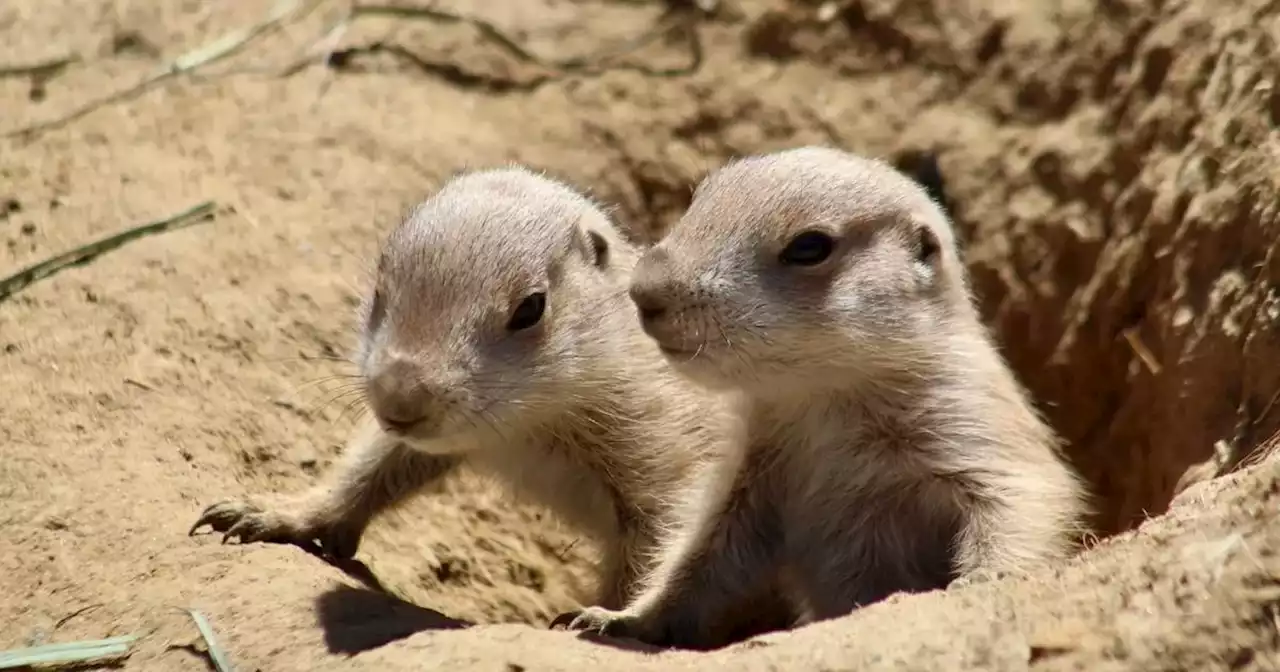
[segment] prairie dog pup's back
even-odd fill
[[[651,588],[624,612],[587,611],[576,625],[694,647],[715,645],[704,626],[706,612],[740,600],[737,587],[784,574],[796,585],[795,599],[814,618],[830,618],[897,592],[945,587],[954,577],[1003,570],[1022,570],[1067,554],[1083,509],[1081,484],[1059,456],[1054,435],[1033,409],[979,322],[949,219],[917,183],[883,162],[825,148],[804,148],[738,160],[715,171],[700,184],[684,217],[636,264],[630,291],[643,325],[677,371],[702,386],[741,394],[740,416],[750,429],[738,455],[721,463],[721,481],[706,493],[687,534],[660,565]]]

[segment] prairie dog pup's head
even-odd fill
[[[415,207],[385,241],[378,260],[376,279],[361,310],[362,331],[356,361],[364,380],[367,403],[383,428],[425,451],[442,452],[465,450],[484,432],[518,431],[563,409],[563,405],[581,397],[577,388],[591,381],[592,349],[604,347],[594,335],[610,304],[625,303],[626,278],[635,256],[603,213],[574,189],[520,167],[471,172],[450,180],[436,195]]]
[[[970,310],[966,284],[950,222],[919,184],[886,163],[833,149],[809,147],[741,159],[717,169],[701,182],[686,213],[661,241],[642,256],[633,273],[630,292],[645,329],[681,373],[709,387],[759,388],[763,392],[784,392],[790,385],[809,390],[827,380],[848,380],[849,373],[869,375],[878,367],[922,356],[919,344],[944,328],[957,311]]]

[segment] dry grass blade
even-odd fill
[[[29,136],[58,127],[80,118],[104,106],[134,97],[173,77],[184,74],[233,54],[278,25],[286,18],[303,8],[302,0],[279,0],[262,21],[226,34],[195,50],[185,53],[136,84],[86,103],[59,117],[3,133],[0,137]],[[308,10],[316,5],[318,1],[313,1],[307,6]]]
[[[0,66],[0,78],[21,77],[48,77],[53,75],[79,60],[77,56],[66,56],[32,64],[8,66]]]
[[[424,71],[433,73],[461,86],[484,86],[495,91],[512,90],[532,90],[545,83],[572,74],[597,76],[611,70],[631,70],[658,77],[673,77],[691,74],[701,66],[703,55],[699,36],[693,24],[696,20],[688,11],[673,8],[662,14],[650,29],[620,44],[594,54],[559,60],[545,58],[534,53],[488,21],[435,8],[373,4],[355,4],[328,33],[330,37],[340,33],[361,17],[380,17],[401,20],[424,20],[444,24],[461,24],[473,28],[488,42],[496,45],[512,58],[553,72],[522,82],[467,73],[458,65],[431,62],[401,46],[381,42],[340,50],[332,43],[320,54],[312,53],[285,67],[278,74],[288,76],[300,71],[320,57],[320,61],[335,68],[353,54],[383,52],[406,59]],[[677,29],[682,30],[689,44],[690,60],[688,64],[669,68],[655,68],[646,64],[610,63],[657,41]]]
[[[491,23],[477,18],[430,8],[375,5],[355,5],[351,13],[352,20],[361,16],[384,16],[405,19],[425,19],[443,23],[460,23],[470,26],[518,60],[551,69],[569,72],[593,70],[593,62],[611,60],[641,48],[658,39],[673,27],[671,18],[676,15],[668,14],[659,19],[655,27],[609,51],[586,57],[576,57],[559,61],[546,59],[531,52]],[[658,75],[683,73],[684,68],[673,71],[654,70],[649,73]],[[633,68],[648,72],[645,67]]]
[[[530,52],[489,22],[475,18],[426,7],[410,7],[379,5],[355,5],[349,17],[353,19],[363,16],[381,16],[402,19],[428,19],[443,23],[460,23],[471,26],[487,38],[496,43],[511,55],[519,60],[546,66],[545,61]]]
[[[67,268],[82,265],[107,252],[139,238],[185,227],[211,218],[214,213],[215,203],[207,201],[164,219],[137,226],[79,247],[36,264],[0,280],[0,303],[37,281],[51,276]]]
[[[15,669],[42,666],[73,664],[81,664],[108,658],[118,658],[128,654],[130,645],[137,638],[133,634],[105,639],[54,644],[4,651],[0,651],[0,669]]]
[[[226,653],[219,644],[215,636],[211,625],[207,618],[199,611],[188,609],[188,611],[205,641],[209,656],[218,672],[233,672],[233,668]]]

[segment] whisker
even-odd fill
[[[359,397],[349,401],[339,414],[338,417],[338,421],[346,421],[348,414],[365,406],[363,397]]]
[[[318,414],[323,414],[327,409],[336,404],[343,403],[344,411],[349,408],[352,404],[363,400],[364,398],[361,390],[348,390],[337,394],[328,398],[321,404],[312,411]]]

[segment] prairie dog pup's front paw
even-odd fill
[[[983,584],[1002,580],[1008,578],[1025,576],[1026,572],[1009,569],[988,569],[984,568],[974,570],[953,580],[946,589],[963,588],[967,586]]]
[[[567,630],[585,631],[608,636],[641,639],[638,621],[635,616],[624,611],[615,611],[596,606],[592,606],[580,610],[567,612],[557,617],[551,624],[552,628],[564,626]]]
[[[617,638],[634,640],[650,646],[665,648],[698,649],[708,648],[703,640],[706,634],[696,621],[652,616],[625,610],[617,611],[595,606],[563,614],[552,623],[552,627],[563,626],[569,629]]]
[[[208,506],[190,529],[189,535],[193,534],[201,527],[208,524],[214,532],[223,533],[223,544],[234,537],[241,543],[290,543],[303,546],[318,542],[325,553],[339,559],[349,559],[354,557],[363,530],[361,526],[339,522],[319,523],[317,517],[301,511],[292,511],[286,506],[271,507],[247,500],[225,500]]]

